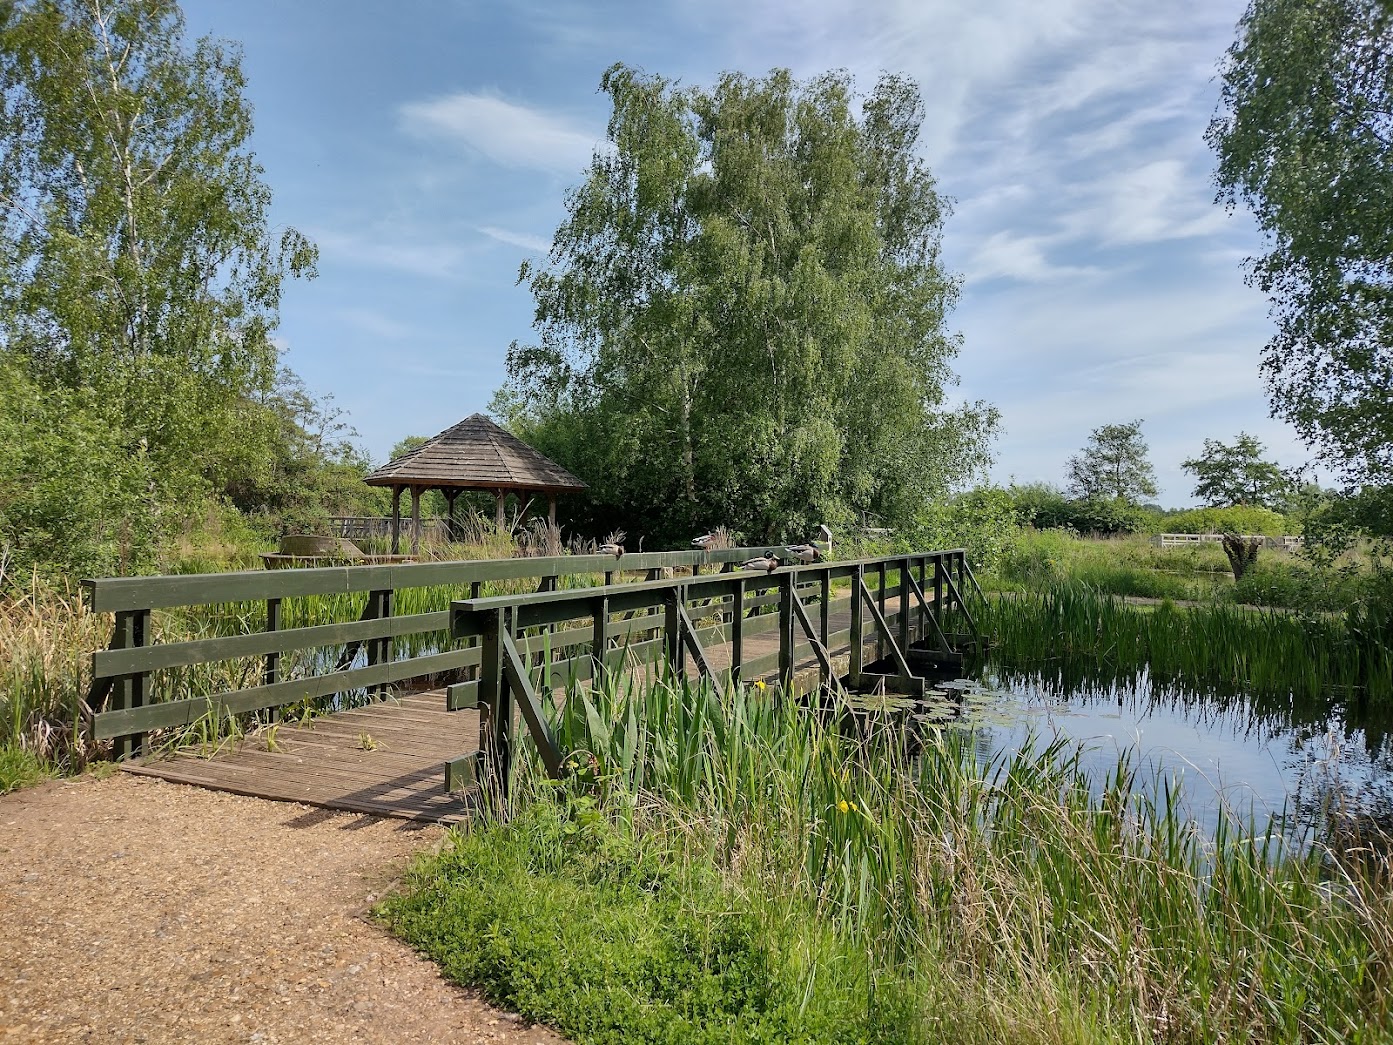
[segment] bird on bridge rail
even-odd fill
[[[771,573],[781,565],[781,560],[771,551],[766,556],[753,558],[741,564],[741,570],[761,570],[767,573]]]
[[[707,549],[717,538],[717,534],[713,532],[692,539],[691,543],[693,547],[703,550]]]
[[[819,544],[815,539],[803,544],[786,547],[786,551],[792,556],[804,563],[811,563],[820,559],[825,560],[830,553],[832,544],[832,535],[830,530],[825,524],[821,524],[819,528],[825,538],[825,543]]]
[[[624,554],[623,542],[625,537],[624,531],[616,531],[610,535],[603,544],[596,549],[598,554],[613,556],[616,560]],[[640,542],[640,552],[642,549]]]

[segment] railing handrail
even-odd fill
[[[217,603],[506,580],[526,578],[711,565],[742,561],[782,547],[768,545],[715,551],[669,551],[626,554],[618,559],[605,555],[573,555],[449,561],[403,564],[318,567],[293,570],[250,570],[202,574],[83,579],[91,611],[113,612],[207,605]]]

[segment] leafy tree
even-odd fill
[[[1148,458],[1148,447],[1141,433],[1141,419],[1127,423],[1107,424],[1093,430],[1088,444],[1081,453],[1070,458],[1067,466],[1070,492],[1076,497],[1086,500],[1116,500],[1135,505],[1143,497],[1154,497],[1158,493],[1153,470]]]
[[[509,349],[509,381],[494,407],[529,440],[592,484],[587,527],[670,538],[720,522],[757,540],[806,533],[817,522],[837,523],[870,512],[896,525],[984,464],[997,413],[980,402],[949,410],[944,390],[956,380],[948,366],[960,344],[944,325],[958,288],[942,267],[939,246],[946,206],[915,150],[924,109],[916,86],[900,77],[885,76],[859,106],[849,77],[834,73],[800,84],[782,70],[760,79],[728,72],[712,90],[688,89],[616,64],[601,81],[614,106],[607,133],[613,148],[597,151],[584,182],[570,193],[546,268],[523,267],[520,277],[534,292],[539,343]]]
[[[1274,508],[1281,503],[1290,485],[1278,464],[1263,459],[1263,444],[1250,434],[1240,433],[1232,445],[1206,438],[1200,456],[1182,461],[1182,468],[1194,474],[1197,481],[1193,494],[1211,507],[1248,506]]]
[[[1265,349],[1263,363],[1274,414],[1293,423],[1304,438],[1353,480],[1376,478],[1393,468],[1393,350],[1393,6],[1386,0],[1251,0],[1224,66],[1221,109],[1209,127],[1208,139],[1218,154],[1217,182],[1222,200],[1251,209],[1267,239],[1268,253],[1249,262],[1250,279],[1271,297],[1278,330]]]
[[[277,391],[278,353],[271,340],[284,279],[314,273],[315,248],[291,228],[273,238],[266,215],[271,196],[247,143],[253,127],[237,50],[205,38],[185,47],[182,17],[174,0],[32,0],[0,4],[0,362],[11,380],[65,405],[72,442],[98,461],[78,499],[38,506],[24,518],[52,518],[89,498],[147,542],[176,530],[217,496],[240,498],[284,465],[296,418]],[[59,563],[73,561],[60,537],[28,554]],[[40,487],[0,489],[0,501],[37,497]],[[10,517],[8,535],[46,533]],[[141,564],[124,554],[105,554],[108,567]],[[102,534],[106,524],[85,518],[77,530]],[[88,569],[104,557],[96,552],[78,557]],[[90,547],[112,549],[108,534]]]

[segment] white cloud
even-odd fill
[[[467,255],[464,249],[455,244],[397,238],[375,237],[315,230],[312,237],[320,247],[322,263],[342,262],[370,268],[386,268],[429,277],[448,279],[457,278]]]
[[[490,93],[465,91],[403,105],[399,111],[404,128],[417,136],[461,144],[500,165],[573,174],[586,167],[599,140],[599,136],[552,113],[508,101]]]
[[[1090,267],[1051,263],[1046,257],[1045,250],[1049,242],[1048,238],[1036,236],[1017,236],[1007,231],[998,231],[981,244],[966,265],[964,278],[971,283],[998,278],[1008,278],[1028,282],[1041,282],[1098,275],[1100,270]]]
[[[478,231],[496,241],[523,249],[534,253],[547,254],[551,248],[551,241],[530,234],[512,231],[494,226],[479,226]]]

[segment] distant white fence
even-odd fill
[[[1223,534],[1193,534],[1163,533],[1154,536],[1152,543],[1162,547],[1174,547],[1191,545],[1201,543],[1220,543],[1223,538]],[[1290,551],[1302,547],[1304,539],[1300,536],[1282,536],[1244,535],[1244,540],[1263,541],[1263,547]]]

